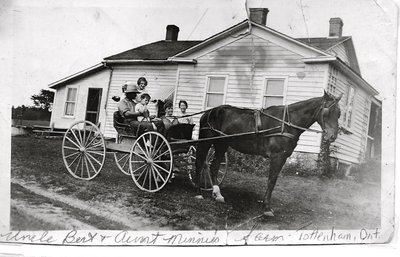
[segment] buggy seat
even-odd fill
[[[192,139],[193,127],[194,129],[195,124],[185,124],[181,123],[183,124],[176,124],[171,126],[167,131],[166,136],[168,141],[175,140],[188,140]]]
[[[120,135],[135,136],[136,136],[136,131],[128,124],[124,122],[124,118],[122,116],[119,111],[115,111],[113,115],[113,125],[116,130]]]

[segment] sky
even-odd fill
[[[145,44],[164,39],[166,25],[175,23],[180,29],[179,40],[202,40],[215,34],[246,19],[245,0],[171,0],[167,1],[159,0],[98,0],[65,1],[35,0],[7,0],[0,3],[0,39],[5,41],[7,52],[6,69],[10,74],[3,79],[7,89],[2,86],[1,93],[9,95],[11,104],[17,106],[22,104],[33,105],[30,96],[37,93],[42,89],[48,89],[49,84],[70,75],[101,62],[103,58]],[[382,100],[388,97],[394,89],[397,39],[397,9],[394,2],[389,0],[247,0],[249,8],[256,7],[269,8],[267,26],[293,37],[328,37],[330,17],[341,17],[344,23],[343,36],[352,36],[358,58],[362,76],[381,93]]]

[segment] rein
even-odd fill
[[[324,118],[324,114],[330,110],[333,106],[337,104],[337,101],[335,100],[327,107],[325,107],[326,101],[324,100],[322,104],[315,112],[312,117],[314,119],[319,113],[321,116],[321,123],[322,131],[314,129],[302,127],[291,123],[289,113],[289,109],[287,104],[284,107],[283,119],[277,117],[269,114],[263,111],[263,109],[259,109],[241,108],[243,109],[250,110],[254,111],[255,117],[255,132],[250,132],[256,134],[262,134],[270,131],[276,129],[281,128],[281,132],[265,135],[265,137],[274,136],[283,136],[291,138],[295,137],[291,134],[284,131],[284,125],[305,131],[308,131],[318,133],[324,133],[325,129]],[[283,125],[272,128],[264,130],[259,130],[260,122],[259,120],[261,116],[256,113],[259,113],[275,120],[279,121]],[[223,136],[231,136],[224,133],[212,127],[208,120],[212,110],[208,114],[207,122],[208,126],[200,129],[204,130],[207,129],[212,130]],[[189,115],[177,116],[172,116],[175,118],[181,118],[190,117],[207,112],[208,110],[197,112]]]

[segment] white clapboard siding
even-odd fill
[[[309,68],[301,61],[302,56],[254,35],[253,40],[248,36],[239,40],[219,48],[198,58],[195,67],[179,67],[178,83],[175,106],[176,107],[179,100],[187,100],[189,104],[188,113],[194,113],[204,110],[206,86],[206,79],[208,75],[225,75],[228,79],[225,100],[225,104],[258,109],[262,107],[262,97],[265,78],[280,77],[287,78],[286,100],[288,104],[322,95],[328,66],[324,66]],[[318,153],[320,148],[320,135],[310,132],[304,132],[296,149],[298,151]],[[193,118],[196,124],[195,131],[195,138],[198,134],[198,127],[200,115]],[[317,124],[312,128],[320,128]],[[251,67],[255,68],[254,73]]]
[[[346,102],[348,95],[348,87],[350,83],[355,89],[354,104],[353,106],[351,127],[348,130],[352,133],[349,135],[343,134],[339,134],[337,140],[332,144],[337,148],[337,152],[332,155],[342,160],[354,163],[358,163],[362,160],[365,149],[367,128],[369,112],[367,113],[370,107],[370,98],[367,93],[353,82],[349,81],[341,71],[339,71],[337,77],[337,85],[336,94],[344,93],[340,102],[341,113],[340,124],[343,127],[343,121],[344,113],[346,110]]]
[[[350,65],[349,58],[348,54],[345,47],[345,44],[342,43],[332,48],[329,52],[338,57],[344,62],[348,65]]]
[[[102,96],[100,106],[99,121],[101,124],[101,129],[103,129],[104,124],[105,114],[104,107],[106,102],[107,88],[110,75],[110,70],[103,70],[92,74],[88,75],[81,79],[76,80],[66,85],[61,86],[57,88],[56,98],[55,98],[52,112],[51,123],[54,124],[54,128],[62,129],[66,129],[70,127],[75,121],[85,120],[87,103],[88,92],[89,88],[102,88]],[[75,104],[75,114],[73,117],[69,116],[65,116],[65,108],[67,89],[70,87],[77,88],[77,100]]]
[[[146,89],[150,95],[154,94],[162,88],[160,87],[175,87],[177,74],[177,65],[131,65],[129,66],[116,66],[114,69],[107,101],[106,114],[105,129],[104,133],[106,137],[115,137],[116,132],[113,126],[113,114],[117,109],[118,103],[110,99],[114,96],[124,97],[121,90],[122,85],[127,81],[131,81],[136,82],[139,77],[145,77],[149,83]],[[151,114],[156,114],[156,109],[155,104],[149,103],[149,110]]]

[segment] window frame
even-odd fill
[[[342,126],[346,129],[350,131],[352,130],[354,114],[354,112],[356,100],[357,91],[355,86],[349,81],[347,81],[346,85],[347,87],[345,107],[346,108],[344,112],[342,122]],[[349,105],[350,101],[349,96],[350,98],[351,89],[353,89],[352,110],[351,108],[350,119],[350,124],[348,124]]]
[[[67,86],[66,88],[65,101],[64,99],[63,117],[66,118],[75,118],[76,111],[77,107],[79,91],[79,87],[77,86]],[[67,103],[71,103],[73,102],[75,104],[73,112],[73,115],[67,115],[66,112],[67,107]],[[76,93],[75,100],[73,101],[68,101],[68,93],[70,89],[76,89]]]
[[[264,108],[264,106],[265,100],[264,102],[265,97],[283,97],[282,100],[282,105],[284,105],[286,104],[287,96],[287,92],[288,76],[265,76],[264,79],[262,91],[261,100],[260,99],[261,104],[261,108]],[[284,82],[282,95],[268,95],[266,94],[267,84],[269,80],[283,80]]]
[[[338,86],[337,79],[338,81],[339,70],[336,68],[332,66],[331,65],[329,71],[328,76],[327,91],[333,95],[336,95],[336,93],[338,90]]]
[[[215,108],[213,107],[207,107],[208,95],[210,94],[219,95],[223,95],[222,105],[226,103],[227,88],[229,76],[225,74],[209,74],[207,75],[206,76],[205,87],[204,100],[204,104],[203,109],[205,110]],[[209,92],[209,87],[211,78],[225,78],[224,87],[223,93],[217,92]]]

